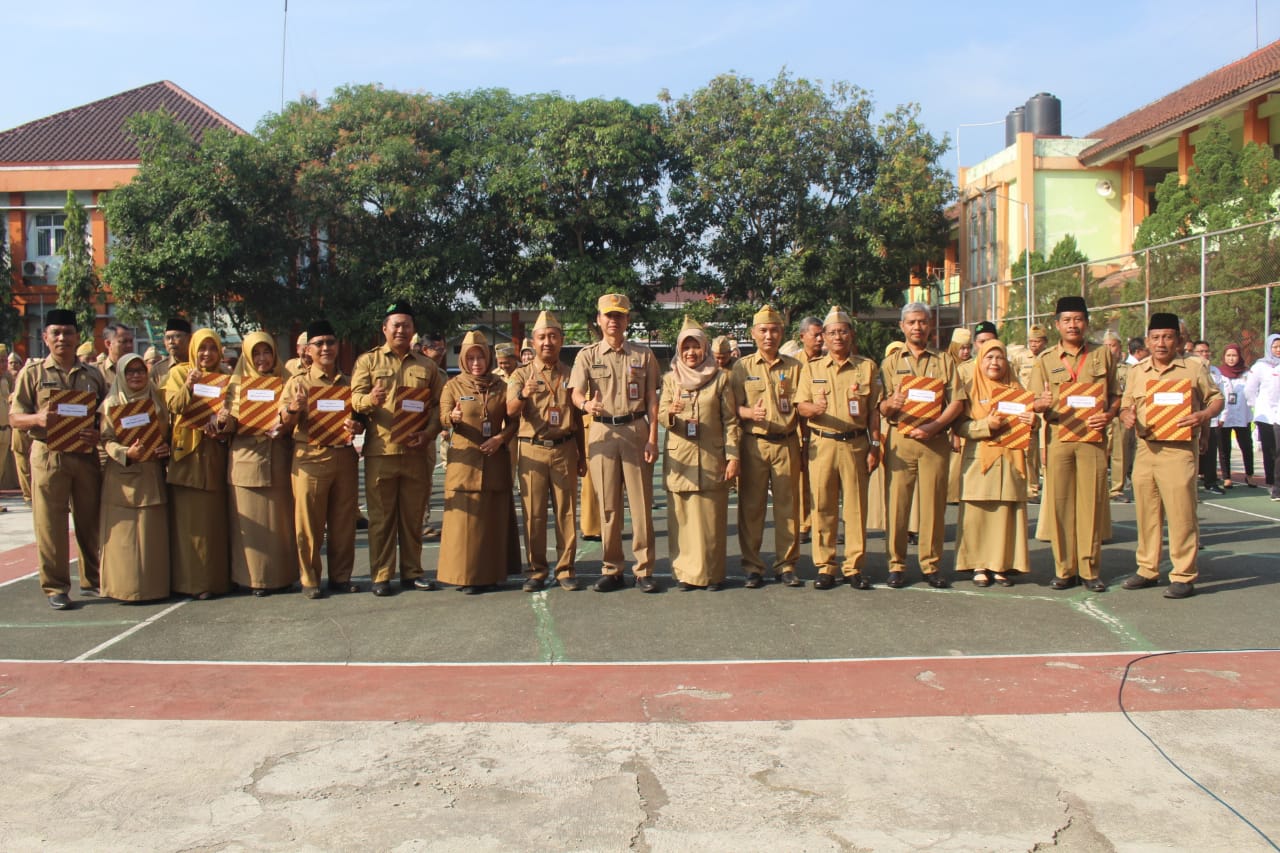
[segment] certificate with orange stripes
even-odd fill
[[[278,420],[280,396],[283,388],[283,381],[274,375],[263,377],[246,377],[239,383],[237,431],[241,433],[255,435],[267,434],[277,426]]]
[[[191,399],[181,416],[178,426],[194,430],[203,430],[210,418],[223,408],[230,378],[227,374],[204,373],[194,385]]]
[[[307,444],[327,447],[347,445],[351,439],[344,426],[345,421],[351,416],[351,388],[347,386],[313,386],[308,390],[307,413]]]
[[[1032,426],[1017,420],[1017,416],[1032,410],[1034,396],[1028,391],[1010,387],[997,389],[991,399],[991,408],[1007,418],[1007,426],[989,441],[997,446],[1019,450],[1026,450],[1030,444]]]
[[[1192,441],[1192,426],[1178,426],[1177,421],[1192,414],[1192,386],[1190,378],[1147,382],[1146,389],[1145,425],[1147,432],[1146,439],[1158,441]]]
[[[140,441],[144,453],[141,461],[148,461],[156,458],[156,451],[165,440],[155,403],[149,398],[126,402],[110,410],[109,414],[116,437],[116,441],[127,448]]]
[[[399,385],[395,390],[390,441],[396,444],[405,444],[411,434],[422,431],[426,428],[429,419],[431,400],[431,387],[412,388]]]
[[[81,439],[79,434],[82,430],[94,428],[94,419],[97,408],[97,397],[92,391],[56,390],[50,393],[48,407],[49,415],[46,436],[47,445],[50,450],[75,453],[87,453],[95,451],[94,445]]]
[[[1101,381],[1092,383],[1065,383],[1059,386],[1057,407],[1058,423],[1057,439],[1068,442],[1078,442],[1099,443],[1103,442],[1103,432],[1089,428],[1087,421],[1090,417],[1105,410],[1107,402],[1105,385]]]
[[[945,387],[943,380],[931,377],[913,376],[904,376],[901,381],[899,388],[907,399],[898,415],[898,424],[900,431],[906,433],[926,422],[936,419],[942,415]]]

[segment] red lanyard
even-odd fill
[[[1077,361],[1074,368],[1068,364],[1066,367],[1071,377],[1072,382],[1077,382],[1080,371],[1083,366],[1087,352],[1087,345],[1085,343],[1077,357]],[[1061,355],[1064,358],[1070,354],[1064,350]]]

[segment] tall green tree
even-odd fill
[[[1051,317],[1060,298],[1067,295],[1081,295],[1083,270],[1081,266],[1089,260],[1080,249],[1074,235],[1066,233],[1052,249],[1048,258],[1038,249],[1030,253],[1034,304],[1032,321],[1042,323],[1046,317]],[[1026,343],[1026,289],[1025,272],[1027,261],[1025,255],[1021,255],[1011,266],[1011,282],[1005,313],[1000,329],[1001,339],[1008,343]]]
[[[57,281],[57,307],[74,310],[82,336],[92,336],[97,315],[96,302],[100,281],[93,260],[89,240],[87,211],[77,200],[73,191],[68,191],[64,209],[66,237],[61,250],[62,262]]]

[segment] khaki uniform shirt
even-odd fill
[[[642,415],[646,413],[649,392],[659,392],[659,367],[657,359],[648,347],[625,340],[621,349],[612,349],[606,342],[602,341],[592,346],[583,348],[578,354],[570,377],[570,388],[579,391],[589,400],[594,395],[603,405],[602,417],[621,417],[632,413]]]
[[[875,362],[868,358],[852,354],[843,362],[838,362],[835,357],[828,355],[808,363],[802,373],[796,397],[797,402],[816,403],[826,390],[827,412],[808,418],[808,428],[826,433],[864,432],[868,429],[870,413],[881,401],[884,390]]]
[[[403,357],[398,356],[385,344],[364,353],[357,359],[351,379],[353,410],[368,417],[368,426],[364,446],[364,456],[395,455],[420,452],[425,453],[428,445],[441,431],[438,403],[444,384],[436,364],[418,352],[410,351]],[[426,407],[429,416],[426,431],[426,441],[414,448],[392,443],[390,439],[395,396],[394,391],[397,386],[432,389],[431,398]],[[386,398],[380,406],[374,404],[371,394],[376,382],[387,388]]]
[[[730,485],[721,478],[728,459],[739,459],[738,449],[740,433],[736,399],[730,387],[730,374],[721,368],[711,380],[696,390],[687,390],[679,386],[673,373],[668,373],[664,379],[659,404],[659,417],[666,429],[663,470],[665,488],[672,492],[697,492],[713,489],[727,489]],[[678,398],[683,399],[685,409],[675,416],[669,412],[670,405]]]
[[[35,414],[47,405],[51,392],[58,390],[72,390],[93,392],[99,405],[105,397],[107,390],[103,383],[101,372],[94,366],[77,361],[68,372],[57,365],[51,355],[41,361],[30,364],[21,372],[15,395],[12,410],[22,414]],[[29,430],[30,438],[43,442],[46,437],[46,428],[36,427]]]
[[[300,388],[307,392],[313,387],[350,387],[351,379],[339,371],[332,376],[323,372],[318,365],[313,364],[307,371],[294,375],[286,382],[282,396],[283,405],[291,406]],[[293,431],[294,449],[294,457],[301,459],[324,459],[330,457],[334,448],[309,444],[308,417],[311,408],[308,403],[300,412]]]
[[[291,377],[305,374],[308,370],[310,366],[304,362],[302,357],[296,357],[286,361],[284,368],[286,375]]]
[[[888,356],[881,365],[881,374],[884,396],[894,395],[905,376],[929,377],[942,380],[944,387],[943,411],[953,402],[968,400],[968,392],[962,382],[954,360],[946,353],[927,348],[918,357],[912,356],[910,350],[904,347]],[[889,421],[896,424],[896,415]]]
[[[514,371],[507,381],[506,402],[518,400],[523,387],[531,376],[539,381],[538,390],[532,395],[524,398],[520,414],[519,437],[547,440],[558,440],[578,430],[577,410],[573,407],[569,381],[569,372],[558,362],[550,368],[544,365],[537,358],[532,362],[522,366]]]
[[[1049,409],[1042,414],[1049,426],[1051,439],[1056,435],[1059,388],[1064,384],[1076,382],[1087,383],[1103,382],[1108,398],[1120,397],[1120,388],[1111,351],[1106,347],[1086,343],[1083,358],[1077,367],[1076,361],[1060,343],[1043,351],[1037,359],[1027,390],[1037,397],[1047,389],[1052,393],[1052,402]],[[1110,405],[1110,399],[1104,403],[1104,409]]]
[[[1150,357],[1131,367],[1122,402],[1122,408],[1134,408],[1137,420],[1135,428],[1138,435],[1146,440],[1146,411],[1149,401],[1146,387],[1150,382],[1190,379],[1192,392],[1192,412],[1202,411],[1211,402],[1222,397],[1221,389],[1214,383],[1204,362],[1179,356],[1173,358],[1170,364],[1162,369],[1157,367]],[[1191,442],[1198,440],[1199,429],[1194,429]]]
[[[766,415],[764,421],[743,421],[743,432],[759,435],[779,436],[795,432],[798,421],[796,403],[803,367],[796,358],[780,354],[771,364],[759,350],[735,361],[731,373],[731,387],[738,405],[753,409],[762,398],[765,405]]]
[[[163,389],[169,373],[177,364],[186,363],[185,361],[179,362],[174,360],[171,356],[167,356],[151,367],[149,374],[153,385],[158,389]]]

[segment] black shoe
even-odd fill
[[[304,597],[310,600],[320,599],[324,597],[322,590],[317,587],[304,587],[303,590]]]
[[[565,576],[558,579],[558,584],[563,590],[570,591],[579,591],[583,588],[579,580],[574,576]]]
[[[388,582],[377,582],[372,585],[372,594],[378,597],[385,597],[394,595],[394,592]]]
[[[357,517],[356,526],[357,530],[367,530],[369,526],[369,521],[367,517],[361,515]]]
[[[586,535],[584,534],[581,538],[585,541],[597,542],[601,541],[601,535]]]
[[[899,589],[906,586],[905,572],[901,571],[890,571],[888,574],[887,584],[890,588]]]
[[[625,582],[620,574],[614,574],[612,575],[604,575],[591,587],[598,592],[609,592],[619,590],[625,588]]]
[[[1194,586],[1192,583],[1176,582],[1172,582],[1162,596],[1169,599],[1181,599],[1190,597],[1195,594]]]
[[[705,588],[707,591],[712,592],[721,591],[723,588],[723,583],[719,582],[708,584]]]
[[[819,572],[814,584],[814,589],[825,590],[831,590],[836,584],[836,578],[832,573]]]
[[[101,595],[99,587],[90,587],[88,588],[80,588],[79,593],[80,597],[85,598],[97,598]]]
[[[811,533],[808,531],[802,531],[800,535],[800,540],[801,544],[809,544],[811,541]]]
[[[939,570],[926,575],[925,579],[929,586],[936,589],[946,589],[951,585]]]
[[[1153,577],[1149,578],[1138,574],[1135,574],[1125,580],[1122,584],[1122,588],[1128,590],[1136,590],[1156,586],[1158,582],[1158,578]]]
[[[255,597],[267,597],[270,593],[269,589],[261,588],[252,588],[252,595]]]
[[[779,582],[788,587],[793,588],[801,588],[805,586],[805,582],[797,577],[793,571],[785,571],[779,577]]]
[[[1216,495],[1223,496],[1225,495],[1225,490],[1219,485],[1216,484],[1205,486],[1205,490]]]
[[[1064,590],[1079,585],[1081,579],[1077,576],[1071,576],[1069,577],[1055,577],[1049,584],[1050,588],[1056,590]]]
[[[873,589],[873,585],[862,572],[858,572],[851,575],[847,578],[849,584],[852,589],[859,590],[868,590]]]
[[[522,590],[529,593],[541,591],[544,589],[546,582],[543,578],[531,577],[526,580],[522,586]]]
[[[907,543],[910,545],[917,545],[919,540],[918,533],[914,532],[908,532],[907,537]]]
[[[683,592],[694,591],[700,588],[684,581],[677,582],[677,588]]]
[[[1127,504],[1133,502],[1129,498],[1122,494],[1111,495],[1111,501],[1117,503],[1123,503]]]
[[[761,588],[764,584],[764,579],[762,574],[758,573],[751,573],[747,579],[744,586],[749,589],[756,589]]]
[[[651,576],[637,577],[636,585],[643,593],[655,593],[660,592],[661,588],[656,580]]]
[[[419,576],[412,579],[400,578],[400,584],[401,588],[407,590],[412,589],[422,591],[434,591],[438,589],[437,584],[424,576]]]
[[[485,591],[484,586],[474,585],[467,585],[459,588],[459,591],[466,595],[476,595]]]
[[[1104,592],[1108,589],[1106,583],[1099,577],[1088,580],[1084,582],[1085,587],[1090,591],[1098,593]]]
[[[343,582],[328,581],[327,588],[329,592],[338,593],[358,593],[362,591],[362,587],[353,581]]]
[[[57,593],[48,597],[49,606],[56,610],[68,610],[75,609],[75,606],[66,593]]]

